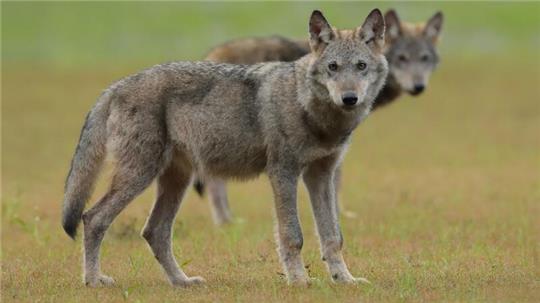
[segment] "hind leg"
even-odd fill
[[[214,223],[219,226],[227,224],[232,222],[232,217],[229,206],[228,201],[225,181],[218,179],[208,179],[207,183],[209,191],[209,195]]]
[[[83,214],[84,232],[84,281],[87,286],[95,287],[102,285],[109,285],[114,283],[113,279],[102,274],[100,270],[99,257],[99,253],[101,244],[106,231],[110,225],[120,212],[138,195],[149,186],[158,173],[163,162],[163,157],[164,153],[156,151],[156,153],[149,152],[144,155],[131,154],[130,156],[119,160],[109,191],[104,196],[96,205]],[[155,159],[149,159],[148,154],[153,154]],[[157,160],[155,155],[158,155]]]
[[[190,182],[191,176],[191,168],[187,161],[177,156],[164,172],[158,179],[158,187],[156,200],[150,215],[143,230],[142,235],[148,243],[155,257],[163,268],[171,284],[177,286],[188,286],[194,284],[204,283],[204,279],[200,277],[188,277],[179,267],[175,259],[172,248],[172,229],[175,217],[181,204],[181,200]]]
[[[338,166],[336,169],[333,182],[334,182],[334,188],[336,193],[335,196],[336,206],[338,210],[338,213],[343,215],[344,217],[352,219],[357,218],[358,215],[353,211],[350,211],[344,208],[344,206],[339,194],[340,193],[341,183],[341,177],[342,173],[341,166]]]

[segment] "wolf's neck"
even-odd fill
[[[320,100],[313,96],[305,109],[304,121],[308,123],[312,131],[318,132],[320,135],[324,135],[330,137],[340,138],[344,136],[349,136],[359,123],[361,119],[361,114],[357,112],[346,112],[333,105],[331,100]],[[359,112],[362,109],[358,109]]]
[[[384,106],[396,100],[403,93],[401,88],[393,76],[389,72],[386,82],[384,86],[377,96],[373,104],[372,110],[380,109],[379,108]]]
[[[292,40],[298,47],[298,48],[302,50],[307,54],[311,51],[308,39],[294,39],[296,40]]]

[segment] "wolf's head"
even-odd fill
[[[382,13],[376,8],[367,17],[362,26],[353,30],[338,30],[331,27],[320,11],[314,11],[311,16],[309,24],[311,55],[311,61],[308,68],[308,73],[312,91],[319,100],[329,100],[338,107],[346,111],[351,111],[358,108],[364,109],[371,107],[373,101],[384,84],[388,70],[387,63],[383,53],[385,25]]]
[[[443,15],[440,11],[429,19],[427,23],[414,25],[401,22],[397,14],[394,10],[390,10],[385,14],[386,28],[386,48],[385,53],[390,69],[390,80],[398,84],[400,88],[413,95],[417,95],[423,92],[427,85],[431,74],[439,62],[439,58],[435,48],[442,28],[443,20]]]

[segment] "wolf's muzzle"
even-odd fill
[[[358,101],[358,97],[356,93],[354,92],[345,92],[342,96],[342,102],[347,106],[351,106],[355,105]]]
[[[413,89],[411,93],[411,94],[416,96],[417,95],[421,94],[425,89],[425,85],[421,84],[416,84]]]

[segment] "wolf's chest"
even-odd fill
[[[337,154],[341,154],[347,148],[349,140],[348,139],[339,144],[330,146],[326,145],[315,145],[307,147],[307,146],[303,148],[300,152],[300,162],[305,165],[323,158],[333,155]]]

